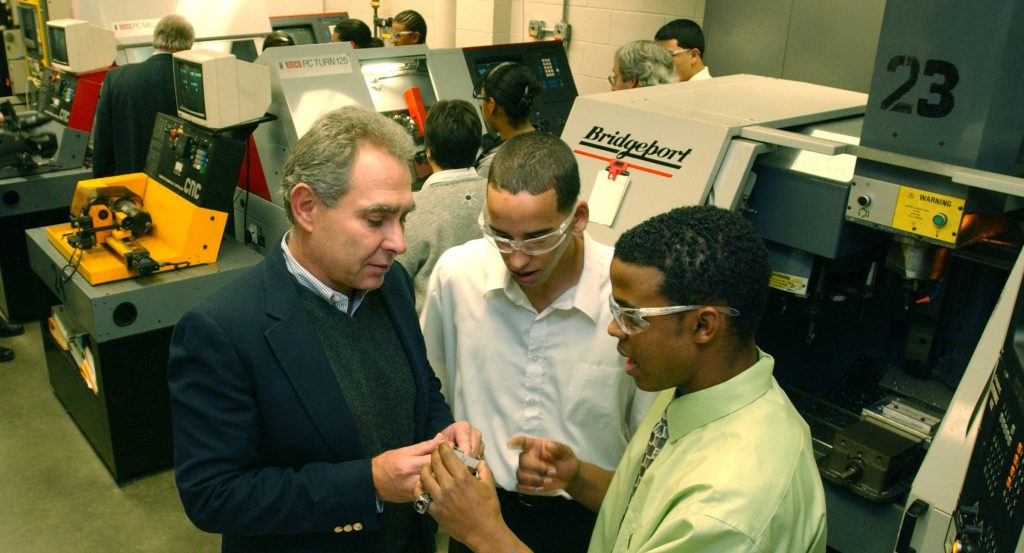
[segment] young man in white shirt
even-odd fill
[[[458,418],[466,418],[482,430],[498,490],[503,515],[513,532],[535,551],[585,552],[595,520],[594,513],[565,494],[522,495],[516,491],[518,452],[505,447],[512,436],[544,436],[568,444],[597,465],[613,470],[654,396],[639,391],[623,369],[623,360],[605,330],[612,318],[608,308],[611,247],[596,242],[584,233],[589,213],[587,203],[579,199],[579,173],[571,149],[556,136],[537,132],[518,135],[508,140],[496,156],[489,178],[481,226],[485,237],[448,250],[434,268],[421,318],[429,359]],[[463,551],[463,545],[453,542],[449,551]]]
[[[705,43],[703,32],[697,23],[688,19],[676,19],[662,26],[657,32],[654,39],[673,56],[677,75],[680,82],[692,81],[708,79],[712,77],[708,68],[704,63]]]

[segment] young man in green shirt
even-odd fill
[[[619,352],[627,358],[626,370],[642,390],[663,391],[631,442],[614,474],[577,458],[569,446],[538,438],[514,438],[508,445],[521,450],[517,487],[525,494],[561,489],[600,514],[590,544],[590,552],[690,551],[713,552],[825,552],[826,540],[825,502],[807,426],[772,376],[773,358],[756,347],[754,337],[768,293],[769,269],[763,243],[749,222],[731,212],[712,207],[681,207],[653,218],[624,233],[617,243],[611,267],[613,321],[607,331],[619,340]],[[478,481],[468,473],[447,446],[441,446],[421,473],[422,487],[434,498],[427,511],[454,537],[477,551],[525,551],[501,520],[486,463],[480,464]]]

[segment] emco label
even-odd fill
[[[352,64],[348,54],[332,54],[332,55],[285,59],[278,61],[279,75],[283,79],[315,75],[346,74],[352,72]]]
[[[939,194],[909,187],[900,186],[891,227],[921,236],[952,244],[956,243],[965,205],[965,200],[957,197]]]
[[[110,27],[114,32],[116,38],[124,38],[140,36],[151,37],[154,29],[160,18],[153,18],[151,19],[145,19],[113,22]]]

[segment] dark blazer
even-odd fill
[[[138,172],[143,171],[157,112],[177,115],[174,87],[174,79],[171,53],[156,53],[144,62],[117,67],[108,73],[102,85],[97,105],[93,131],[93,178]]]
[[[294,551],[311,552],[378,551],[383,548],[369,457],[362,451],[353,419],[296,286],[295,278],[288,273],[279,242],[261,263],[185,315],[176,326],[172,337],[168,375],[171,396],[176,480],[185,511],[196,526],[205,531],[223,534],[222,551]],[[414,373],[416,396],[414,415],[416,441],[428,440],[453,422],[427,357],[414,306],[411,279],[396,262],[380,289],[369,293],[381,295]],[[434,530],[428,516],[423,518],[423,540],[432,544]]]

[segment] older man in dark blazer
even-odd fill
[[[479,433],[464,422],[454,423],[426,357],[414,306],[411,280],[394,258],[405,249],[403,229],[405,216],[414,207],[408,162],[414,152],[411,139],[399,126],[379,114],[358,108],[343,108],[323,115],[294,147],[284,168],[282,189],[292,228],[257,267],[186,315],[179,321],[172,339],[169,372],[177,486],[187,514],[200,529],[223,534],[222,551],[252,552],[432,551],[434,527],[411,509],[417,494],[418,472],[441,442],[448,441],[475,455],[483,451]]]
[[[183,16],[174,14],[161,18],[154,29],[153,42],[154,54],[144,62],[118,67],[108,73],[101,88],[93,130],[93,178],[143,171],[157,112],[177,115],[173,82],[172,53],[191,49],[194,39],[194,28]]]

